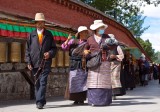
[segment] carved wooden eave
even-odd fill
[[[90,16],[92,18],[96,19],[100,19],[104,21],[105,23],[115,27],[116,28],[120,30],[125,33],[131,33],[131,32],[121,24],[116,21],[113,19],[109,17],[100,11],[97,10],[93,8],[88,8],[89,7],[88,5],[85,6],[81,4],[78,4],[78,2],[74,2],[73,0],[52,0],[50,1],[55,2],[60,5],[65,5],[63,6],[70,8],[68,9],[74,10],[81,13],[85,14],[86,16]],[[131,34],[132,35],[131,39],[132,37],[133,39],[133,35]],[[87,8],[86,6],[88,6]]]

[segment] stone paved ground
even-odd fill
[[[45,108],[46,109],[40,110],[36,109],[35,106],[34,101],[1,101],[0,104],[0,112],[160,112],[160,86],[158,83],[158,81],[150,81],[148,86],[144,87],[138,87],[132,91],[127,91],[127,95],[118,97],[118,99],[114,101],[112,105],[107,107],[92,107],[87,105],[87,102],[85,105],[81,106],[74,106],[71,101],[67,101],[65,100],[61,97],[51,99],[47,99],[49,100]]]

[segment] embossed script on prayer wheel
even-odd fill
[[[0,51],[1,49],[0,56],[0,62],[7,62],[8,60],[7,56],[8,52],[8,47],[6,42],[0,42]]]
[[[12,42],[10,46],[10,61],[13,62],[21,62],[21,43],[17,42]]]
[[[56,67],[56,63],[57,57],[56,55],[53,59],[52,57],[52,62],[51,67]]]
[[[57,66],[60,67],[64,67],[64,52],[62,50],[58,50],[57,57]]]
[[[69,55],[69,51],[66,51],[65,54],[65,67],[69,67],[69,59],[70,59]]]

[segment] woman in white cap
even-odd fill
[[[77,39],[72,39],[72,37],[73,36],[69,35],[67,40],[62,44],[62,49],[67,50],[69,50],[70,60],[70,64],[69,81],[68,86],[66,90],[65,97],[66,98],[74,101],[74,104],[83,104],[86,99],[87,91],[86,85],[87,75],[85,64],[85,58],[83,52],[84,54],[84,49],[88,36],[88,30],[86,26],[80,26],[78,29],[78,33],[76,35]]]
[[[107,49],[103,46],[103,42],[104,44],[106,38],[109,36],[104,34],[106,29],[108,26],[105,24],[104,24],[102,20],[96,20],[95,19],[94,24],[91,25],[90,28],[94,33],[94,35],[88,38],[86,46],[84,51],[86,56],[91,58],[87,61],[88,73],[87,83],[88,91],[88,96],[87,94],[88,100],[88,104],[94,106],[103,106],[110,105],[112,101],[112,97],[111,80],[110,67],[110,63],[111,62],[107,61]],[[88,64],[90,61],[91,60],[95,58],[93,55],[93,54],[97,54],[96,53],[100,54],[100,60],[102,60],[102,62],[101,62],[94,67]],[[94,61],[92,62],[93,66],[96,62],[97,64],[96,60],[94,64]]]
[[[120,77],[121,67],[121,63],[124,57],[123,51],[122,50],[118,43],[118,41],[116,40],[114,35],[112,34],[107,34],[111,37],[109,39],[108,37],[105,41],[105,42],[110,49],[109,56],[109,60],[111,63],[111,72],[112,88],[112,94],[114,97],[115,100],[116,98],[117,95],[122,95],[125,93],[122,93],[122,87]]]

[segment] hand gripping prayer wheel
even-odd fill
[[[57,53],[57,66],[60,67],[64,67],[64,54],[63,50],[59,49]]]
[[[21,62],[21,43],[17,42],[12,42],[10,46],[10,61],[13,62]]]
[[[0,62],[3,63],[4,61],[4,63],[8,61],[8,57],[7,59],[8,55],[8,46],[6,45],[9,45],[5,42],[0,42],[0,52],[1,50],[0,55]]]
[[[70,57],[69,56],[69,51],[65,51],[65,67],[69,67],[69,61]]]

